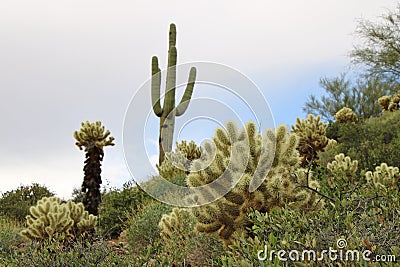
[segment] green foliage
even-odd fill
[[[110,238],[117,238],[123,230],[123,228],[130,215],[129,214],[133,211],[139,210],[153,199],[138,187],[131,182],[126,182],[121,189],[110,189],[102,194],[102,202],[99,207],[99,222],[98,231],[103,237]]]
[[[6,266],[4,261],[12,258],[12,255],[18,245],[19,246],[23,241],[23,238],[19,234],[20,230],[22,230],[22,226],[20,225],[18,221],[8,218],[0,217],[0,266]]]
[[[308,166],[312,163],[318,159],[318,152],[324,151],[325,148],[328,144],[329,140],[326,136],[326,131],[327,125],[321,121],[321,117],[319,116],[315,117],[311,114],[309,114],[307,119],[296,119],[296,125],[292,127],[292,132],[296,134],[299,138],[299,142],[297,146],[297,149],[302,157],[301,167],[305,167]]]
[[[44,197],[49,197],[55,195],[46,187],[35,183],[25,186],[21,185],[16,189],[2,193],[0,200],[0,216],[5,216],[16,220],[21,223],[25,222],[25,218],[29,213],[29,208],[37,203],[37,201]]]
[[[164,214],[161,219],[159,225],[161,230],[160,234],[164,242],[164,248],[168,253],[169,257],[173,263],[178,264],[182,263],[184,260],[187,265],[196,266],[205,266],[207,260],[223,253],[222,241],[217,237],[195,232],[194,228],[196,221],[188,209],[174,208],[170,214]]]
[[[285,126],[278,127],[277,132],[268,129],[264,137],[256,133],[256,125],[250,121],[240,132],[234,123],[230,122],[226,126],[227,132],[218,127],[213,138],[215,149],[210,143],[205,148],[204,157],[195,163],[192,167],[200,171],[190,173],[187,179],[189,186],[197,187],[207,184],[224,175],[232,178],[239,177],[238,182],[226,195],[209,204],[192,208],[192,214],[197,219],[196,230],[203,233],[212,233],[220,236],[227,246],[230,242],[233,233],[242,231],[250,223],[246,216],[248,209],[252,208],[265,212],[274,207],[282,207],[287,204],[293,207],[303,209],[317,209],[321,203],[317,204],[316,193],[303,187],[309,185],[315,189],[319,186],[313,179],[306,179],[304,171],[299,169],[300,158],[296,149],[298,143],[296,134],[289,134]],[[250,181],[254,178],[266,178],[254,192],[249,192]],[[219,192],[210,191],[198,196],[198,200],[206,200],[209,196]],[[210,165],[203,170],[202,165],[207,165],[211,161]],[[271,166],[270,172],[265,173],[269,166]],[[274,156],[273,149],[276,144]]]
[[[100,240],[91,243],[86,241],[80,240],[75,241],[71,246],[66,246],[61,241],[53,240],[46,240],[43,242],[32,242],[24,249],[17,249],[13,251],[10,258],[4,260],[4,266],[16,267],[23,266],[36,266],[40,267],[55,266],[67,266],[74,267],[89,266],[93,267],[126,266],[143,266],[139,260],[127,255],[118,254],[117,251],[104,241]]]
[[[135,250],[139,250],[140,248],[144,248],[151,244],[160,238],[160,230],[158,224],[163,214],[171,213],[172,208],[163,203],[157,202],[153,202],[132,214],[131,214],[126,223],[127,227],[126,237],[129,244]]]
[[[87,121],[81,123],[81,128],[79,131],[75,131],[73,135],[77,142],[75,143],[81,151],[84,146],[86,154],[86,157],[84,169],[83,168],[85,174],[81,189],[85,194],[83,201],[86,210],[91,214],[98,215],[98,206],[101,202],[100,186],[102,182],[101,177],[101,162],[103,159],[104,154],[103,149],[106,146],[113,146],[114,137],[110,137],[110,132],[105,130],[104,126],[102,126],[100,121],[93,123]]]
[[[356,33],[361,40],[351,53],[351,57],[354,63],[360,64],[366,66],[369,74],[384,76],[390,79],[392,78],[397,79],[400,75],[400,5],[393,11],[389,11],[385,14],[381,16],[381,20],[376,22],[365,20],[360,20],[357,28]]]
[[[351,79],[347,78],[345,74],[342,74],[338,77],[330,78],[322,78],[320,81],[320,86],[325,90],[326,94],[319,99],[315,96],[311,95],[309,100],[305,104],[303,111],[309,114],[320,115],[325,121],[333,121],[335,114],[344,107],[352,109],[356,116],[362,119],[379,116],[381,112],[381,108],[377,102],[378,98],[384,95],[390,94],[395,91],[393,84],[378,77],[366,77],[355,78],[354,83]]]
[[[82,203],[77,204],[71,201],[62,204],[60,199],[55,197],[45,197],[38,201],[37,205],[30,208],[31,215],[26,216],[28,228],[21,231],[20,234],[25,237],[32,240],[43,240],[60,237],[62,239],[66,238],[69,241],[77,237],[80,237],[85,235],[97,225],[97,217],[89,214],[85,211]]]
[[[397,152],[400,151],[400,112],[396,111],[394,112],[385,112],[379,117],[353,123],[340,123],[335,122],[330,124],[327,130],[327,136],[331,138],[335,138],[339,143],[337,147],[331,151],[334,155],[342,153],[358,161],[358,166],[360,171],[365,170],[372,169],[384,162],[392,166],[397,166],[400,161],[400,154]]]
[[[179,104],[175,107],[176,72],[177,55],[176,42],[176,28],[175,24],[170,24],[168,58],[168,66],[167,73],[165,94],[163,108],[160,103],[161,101],[160,95],[161,87],[161,71],[158,65],[158,58],[153,55],[152,62],[152,69],[151,90],[152,104],[154,113],[160,118],[159,152],[159,165],[161,165],[164,160],[165,152],[171,152],[172,148],[174,126],[175,124],[175,117],[184,114],[189,104],[192,94],[196,77],[196,70],[193,66],[190,71],[187,85],[183,96]]]

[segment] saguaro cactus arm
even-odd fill
[[[188,82],[186,87],[185,92],[179,104],[176,109],[176,116],[181,116],[186,110],[188,106],[192,95],[195,82],[196,78],[196,68],[192,67],[189,74]]]
[[[161,76],[161,70],[159,69],[158,62],[158,58],[155,56],[153,56],[152,61],[152,71],[151,88],[152,104],[154,113],[159,117],[161,116],[163,111],[161,107],[160,100],[160,96]]]

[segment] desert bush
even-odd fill
[[[154,201],[154,202],[135,212],[130,215],[126,223],[127,228],[126,237],[129,244],[133,249],[137,249],[146,247],[154,242],[160,238],[160,229],[158,225],[161,218],[163,214],[171,213],[172,208],[164,203]]]
[[[161,230],[160,234],[164,242],[164,249],[167,253],[170,262],[180,265],[184,262],[191,266],[205,266],[208,260],[219,255],[224,251],[222,241],[218,236],[199,233],[194,230],[196,222],[196,219],[191,215],[190,210],[181,208],[174,208],[170,214],[164,214],[161,219],[159,225]]]
[[[333,122],[329,124],[327,131],[327,137],[336,139],[339,144],[334,150],[334,154],[344,153],[346,155],[359,162],[359,171],[370,170],[384,162],[392,166],[398,166],[400,159],[400,155],[398,152],[400,149],[400,111],[386,112],[379,117],[347,123],[341,123]]]
[[[24,240],[19,234],[20,230],[22,230],[22,227],[19,222],[14,219],[7,218],[1,217],[0,220],[0,266],[6,266],[5,262],[12,259],[14,252],[17,248]]]
[[[132,211],[138,210],[151,200],[151,197],[149,196],[132,182],[124,183],[122,189],[111,188],[103,192],[102,201],[99,207],[99,223],[98,232],[105,238],[117,238],[123,230],[124,225]]]
[[[9,191],[2,193],[0,200],[0,215],[9,217],[15,219],[21,223],[25,222],[25,218],[29,213],[29,208],[37,203],[37,201],[44,197],[49,197],[55,195],[47,187],[34,183],[30,185],[20,185],[17,189]]]
[[[53,240],[47,240],[44,242],[32,242],[27,245],[25,249],[21,249],[13,252],[14,253],[13,257],[5,261],[6,265],[11,267],[34,266],[42,267],[53,266],[67,266],[71,267],[92,266],[100,267],[119,266],[143,266],[141,265],[137,265],[137,260],[127,255],[120,255],[110,246],[104,240],[98,240],[92,243],[82,240],[78,240],[73,243],[72,246],[66,246],[61,242]]]

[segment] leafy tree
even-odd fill
[[[392,83],[385,81],[378,77],[359,78],[353,81],[347,77],[345,73],[342,73],[339,77],[329,78],[323,78],[320,80],[320,84],[327,94],[318,99],[315,95],[311,95],[309,100],[305,104],[303,111],[309,114],[320,115],[324,120],[329,121],[334,119],[334,115],[341,109],[345,107],[352,109],[357,116],[364,119],[378,116],[381,112],[381,108],[377,101],[379,97],[390,94],[396,90]]]
[[[103,149],[106,146],[113,146],[114,137],[110,137],[110,132],[105,130],[100,121],[93,123],[87,121],[81,124],[81,129],[74,132],[74,137],[77,141],[76,144],[81,150],[85,146],[86,157],[84,169],[85,177],[81,189],[85,194],[83,201],[86,210],[91,214],[98,215],[98,205],[100,204],[101,200],[100,186],[102,182],[101,177],[101,162],[103,159],[104,154]]]
[[[25,218],[29,213],[29,207],[36,205],[37,201],[45,197],[49,197],[55,195],[46,187],[41,185],[35,183],[26,186],[22,185],[16,189],[3,193],[0,199],[0,215],[9,217],[17,220],[22,223],[25,222]]]
[[[389,11],[388,13],[381,16],[381,21],[375,22],[363,19],[359,23],[356,32],[357,36],[363,41],[358,45],[356,45],[350,55],[354,63],[365,65],[370,74],[375,75],[385,76],[386,78],[397,79],[400,77],[400,4],[395,11]]]

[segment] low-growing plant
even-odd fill
[[[6,265],[3,266],[15,267],[32,266],[44,267],[51,266],[62,266],[75,267],[88,266],[92,267],[127,266],[141,266],[137,259],[131,257],[127,254],[120,254],[106,242],[101,239],[91,243],[84,240],[76,240],[69,246],[65,246],[63,242],[49,239],[42,242],[33,241],[25,249],[21,250],[21,249],[13,252],[13,257],[4,261]]]
[[[222,254],[224,250],[223,248],[222,241],[218,236],[209,235],[202,233],[195,232],[196,219],[193,217],[188,209],[178,208],[174,208],[170,214],[164,214],[161,219],[159,226],[161,230],[160,234],[164,242],[164,248],[170,261],[178,265],[184,262],[191,266],[205,266],[208,260],[214,257],[217,257]]]
[[[19,234],[22,229],[22,227],[18,221],[14,219],[12,219],[5,217],[0,217],[0,266],[6,266],[5,261],[12,259],[14,252],[18,247],[24,240]]]

